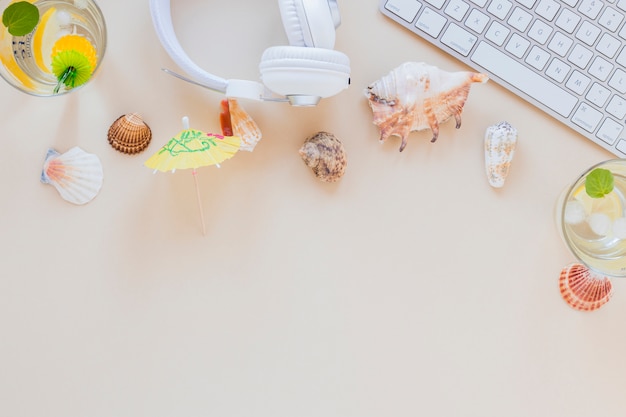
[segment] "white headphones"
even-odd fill
[[[290,46],[273,46],[264,51],[259,67],[262,84],[254,81],[232,79],[228,80],[208,73],[192,61],[184,51],[178,41],[174,32],[170,10],[170,0],[149,0],[153,23],[161,44],[170,56],[192,79],[192,81],[169,71],[180,78],[233,97],[276,101],[279,95],[278,101],[287,101],[296,106],[312,106],[317,104],[320,99],[332,96],[347,88],[350,81],[350,60],[345,54],[333,50],[335,39],[335,29],[340,23],[337,0],[278,0],[282,19]]]

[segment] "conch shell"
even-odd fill
[[[299,152],[306,165],[311,168],[316,177],[324,182],[337,182],[344,174],[347,163],[346,153],[342,143],[333,134],[325,132],[319,132],[306,139]]]
[[[505,121],[492,126],[488,127],[485,134],[484,143],[485,164],[487,177],[490,185],[496,188],[502,187],[509,173],[510,165],[513,158],[517,140],[517,130]]]
[[[258,126],[249,114],[242,107],[234,97],[222,100],[221,104],[222,110],[220,114],[220,125],[224,136],[237,136],[241,138],[241,143],[240,150],[250,151],[251,152],[262,137],[262,133]]]
[[[406,147],[408,135],[412,131],[418,131],[430,128],[433,134],[431,142],[435,142],[439,134],[439,124],[444,122],[453,117],[456,121],[456,129],[461,126],[461,114],[472,84],[477,82],[484,83],[489,79],[486,74],[463,71],[459,72],[446,72],[434,66],[419,62],[406,62],[366,88],[365,93],[373,113],[373,123],[380,128],[380,142],[384,141],[391,135],[399,136],[402,140],[400,152]]]

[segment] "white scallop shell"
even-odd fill
[[[53,149],[49,149],[46,156],[41,176],[41,182],[54,186],[63,199],[74,204],[81,205],[89,202],[98,194],[101,188],[103,180],[103,170],[100,160],[96,155],[88,153],[78,147],[74,147],[65,153],[61,154]]]

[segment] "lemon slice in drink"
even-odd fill
[[[32,46],[34,58],[37,65],[41,71],[50,73],[51,58],[49,57],[49,53],[44,53],[44,49],[45,45],[48,45],[47,51],[53,43],[60,28],[55,18],[51,20],[51,18],[56,14],[56,8],[51,7],[42,15],[33,35]]]
[[[618,196],[615,192],[611,192],[600,198],[593,198],[588,195],[585,190],[584,184],[576,190],[573,195],[574,199],[579,201],[583,205],[585,212],[588,216],[592,214],[603,214],[607,216],[612,220],[622,217],[624,208],[621,203]]]

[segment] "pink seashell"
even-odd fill
[[[439,133],[439,125],[454,116],[457,129],[461,124],[461,114],[472,84],[477,82],[484,83],[489,79],[485,74],[464,71],[458,72],[446,72],[434,66],[415,62],[406,62],[393,70],[379,80],[368,86],[365,93],[373,113],[373,123],[380,128],[380,140],[384,141],[391,135],[399,136],[402,140],[400,151],[404,150],[410,132],[431,128],[433,135],[431,142],[435,142]]]
[[[612,295],[612,284],[608,277],[596,275],[592,272],[583,264],[575,263],[566,267],[561,271],[559,279],[559,286],[560,292],[563,298],[572,308],[583,311],[592,311],[598,309],[609,301]]]
[[[41,175],[41,182],[52,185],[58,191],[62,198],[71,203],[79,205],[85,204],[91,201],[100,191],[103,181],[103,171],[101,163],[99,159],[96,155],[88,153],[78,147],[74,147],[62,154],[53,149],[49,149],[46,155]]]

